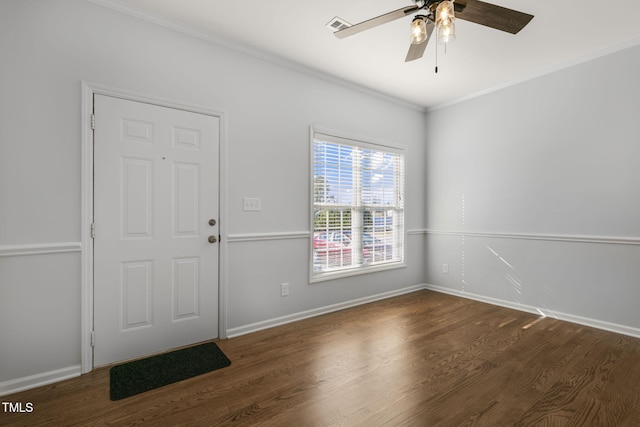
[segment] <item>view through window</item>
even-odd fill
[[[313,249],[313,278],[332,277],[340,273],[351,274],[371,269],[396,266],[404,262],[404,155],[401,149],[313,132]]]

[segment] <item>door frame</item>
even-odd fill
[[[94,94],[103,95],[217,117],[220,121],[219,150],[219,229],[220,237],[218,279],[219,304],[218,309],[218,338],[227,338],[227,315],[226,311],[227,301],[227,230],[226,226],[227,210],[227,178],[226,155],[227,151],[226,140],[227,116],[226,112],[206,106],[191,104],[164,98],[153,97],[82,80],[81,85],[81,210],[81,334],[80,338],[81,354],[81,370],[83,374],[93,370],[93,352],[92,335],[94,328],[93,316],[94,294],[93,264],[94,260],[92,232],[91,228],[94,215],[94,161],[92,116],[94,109]]]

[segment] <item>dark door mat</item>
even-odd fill
[[[130,362],[115,366],[110,369],[110,400],[118,400],[199,375],[229,366],[231,362],[215,343],[211,342],[143,359]]]

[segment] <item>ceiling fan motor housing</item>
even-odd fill
[[[428,17],[432,18],[434,13],[436,9],[440,3],[447,0],[413,0],[413,1],[419,9],[423,9],[429,12]],[[454,3],[454,7],[456,12],[461,12],[464,8],[467,2],[463,1],[460,3],[455,3],[455,0],[448,0]]]
[[[432,6],[436,6],[441,2],[446,0],[413,0],[414,3],[420,8],[429,8]],[[451,0],[449,1],[455,2],[455,0]]]

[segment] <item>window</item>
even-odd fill
[[[398,148],[312,131],[312,213],[312,281],[400,266],[404,266],[404,151]]]

